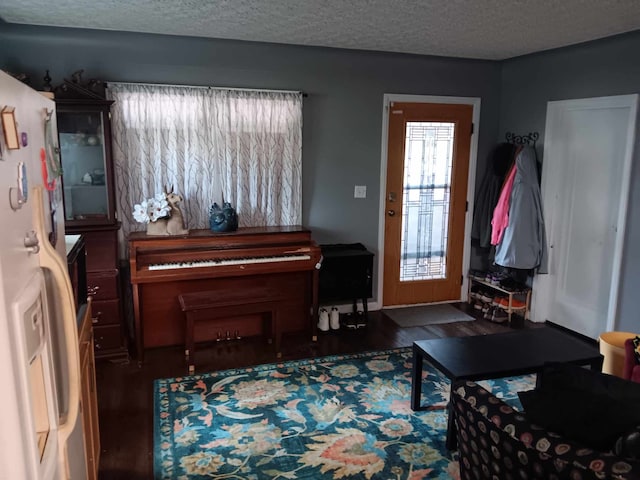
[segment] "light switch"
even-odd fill
[[[366,186],[362,186],[356,185],[354,189],[354,198],[366,198],[366,191],[367,187]]]

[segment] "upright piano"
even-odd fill
[[[222,297],[238,297],[238,291],[254,296],[256,292],[269,292],[264,300],[277,303],[278,323],[282,333],[307,330],[311,332],[312,339],[316,341],[318,302],[318,271],[321,260],[321,250],[312,239],[310,230],[297,226],[239,228],[231,233],[215,233],[208,230],[193,230],[186,236],[149,236],[142,232],[132,233],[129,238],[129,249],[138,360],[142,359],[146,348],[184,344],[184,316],[177,296],[186,293],[213,291]],[[233,332],[242,337],[261,334],[261,319],[231,317],[227,320],[218,321],[208,331],[206,321],[197,333],[200,340],[213,340],[219,338],[221,332]]]

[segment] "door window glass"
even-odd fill
[[[454,145],[455,124],[442,122],[406,122],[406,130],[403,187],[403,206],[400,269],[400,281],[415,281],[447,278],[447,250],[453,151]]]

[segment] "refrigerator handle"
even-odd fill
[[[41,240],[39,254],[40,266],[49,270],[58,289],[63,319],[63,333],[67,350],[66,361],[66,366],[68,378],[68,396],[69,402],[67,414],[60,421],[58,428],[59,459],[60,465],[64,467],[65,478],[70,479],[70,474],[67,451],[67,441],[76,424],[78,414],[80,398],[80,369],[78,337],[75,308],[75,302],[66,264],[48,240],[45,224],[44,197],[42,186],[38,186],[33,189],[34,216],[33,221],[38,236]]]

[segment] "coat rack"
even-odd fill
[[[531,132],[526,135],[517,135],[512,132],[506,132],[506,141],[513,144],[520,145],[527,145],[535,147],[535,144],[539,137],[539,132]]]

